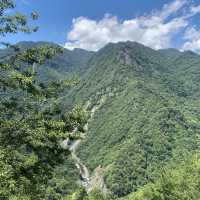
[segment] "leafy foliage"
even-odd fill
[[[200,92],[199,87],[200,82],[198,78],[200,57],[192,52],[179,52],[172,49],[168,50],[156,51],[139,44],[130,42],[114,44],[110,44],[96,53],[87,52],[82,50],[67,51],[56,45],[49,43],[37,43],[25,42],[13,46],[3,42],[8,48],[0,51],[0,83],[1,101],[0,110],[1,114],[0,125],[0,199],[23,200],[45,199],[60,200],[105,200],[113,198],[132,199],[161,199],[166,200],[185,199],[197,199],[199,195],[199,136],[200,132],[199,99]],[[69,151],[62,149],[58,143],[67,137],[75,137],[69,133],[76,128],[81,132],[89,117],[81,106],[76,106],[71,112],[65,108],[73,107],[74,103],[85,105],[89,100],[88,109],[92,110],[94,105],[103,102],[90,121],[87,135],[79,149],[79,156],[92,171],[100,165],[105,170],[104,179],[107,187],[113,195],[106,195],[97,189],[89,194],[75,182],[79,179],[78,173]],[[20,31],[28,33],[37,30],[28,26],[26,17],[18,13],[12,16],[7,16],[6,9],[11,9],[15,6],[13,1],[3,0],[0,3],[1,28],[0,33],[3,37],[8,33],[16,33]],[[64,81],[65,75],[73,77],[75,73],[81,76],[79,84],[73,81]],[[34,21],[38,18],[38,14],[33,12],[31,16]],[[59,95],[66,91],[65,98]],[[72,84],[76,86],[67,92]],[[53,83],[50,78],[57,78]]]
[[[53,45],[44,45],[31,48],[23,49],[14,46],[10,46],[15,52],[7,59],[3,59],[0,64],[0,83],[1,101],[0,110],[1,114],[0,127],[0,199],[4,200],[11,199],[37,200],[42,199],[60,199],[69,192],[72,192],[77,185],[74,180],[65,180],[64,183],[59,182],[62,178],[61,173],[66,171],[63,166],[66,162],[70,166],[70,160],[69,151],[61,148],[60,141],[68,137],[70,129],[69,130],[70,119],[63,118],[63,112],[56,102],[60,92],[64,91],[73,82],[64,80],[45,83],[41,83],[36,79],[37,73],[34,69],[35,65],[41,65],[59,53],[61,53],[61,48]],[[1,34],[16,33],[19,31],[30,32],[25,16],[18,14],[9,17],[5,13],[6,9],[14,8],[13,1],[2,0],[0,3],[1,15]],[[70,115],[77,116],[79,111],[81,117],[77,123],[81,123],[81,120],[84,120],[84,112],[80,109],[72,111]],[[32,18],[37,20],[37,14],[32,12]],[[59,184],[61,193],[57,192],[58,188],[53,184]],[[72,172],[75,167],[70,170],[73,176]],[[75,124],[76,117],[73,121]]]
[[[198,76],[194,74],[194,70],[198,75],[200,57],[192,52],[162,51],[155,51],[142,45],[135,43],[128,42],[126,43],[110,44],[95,54],[89,62],[89,69],[83,76],[80,84],[73,88],[69,96],[66,96],[66,102],[73,102],[84,103],[89,100],[91,104],[91,108],[102,98],[106,99],[102,106],[95,114],[93,119],[90,123],[87,135],[79,149],[79,155],[90,169],[92,171],[100,165],[105,169],[105,181],[108,188],[113,192],[116,197],[121,197],[137,190],[148,183],[157,180],[160,174],[160,169],[172,163],[178,164],[188,152],[199,152],[199,144],[197,140],[200,132],[199,121],[199,102],[197,98],[199,94],[198,80]]]
[[[127,197],[123,198],[125,200],[131,199],[132,200],[140,200],[147,199],[152,200],[156,199],[165,200],[174,200],[179,199],[184,200],[189,199],[193,200],[198,198],[200,194],[199,187],[199,182],[200,162],[199,157],[198,155],[194,155],[189,159],[187,159],[174,169],[163,169],[158,180],[154,183],[150,183],[145,186],[137,191],[137,192],[132,194]]]
[[[28,21],[26,16],[20,13],[16,12],[15,14],[11,15],[7,15],[6,12],[9,9],[13,9],[15,8],[15,4],[14,1],[10,0],[1,0],[0,3],[0,35],[3,36],[4,36],[9,33],[25,32],[27,33],[36,32],[38,29],[38,27],[32,27],[28,26]],[[31,13],[31,17],[33,20],[37,20],[38,19],[38,15],[36,12],[32,12],[34,13]]]

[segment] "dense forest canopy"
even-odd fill
[[[0,114],[0,200],[108,200],[112,199],[133,200],[197,200],[200,196],[200,115],[199,111],[200,81],[199,77],[200,67],[200,56],[190,51],[181,52],[175,49],[155,50],[135,42],[127,42],[111,43],[96,52],[90,52],[82,49],[68,50],[56,44],[48,42],[22,42],[15,44],[10,44],[4,41],[5,36],[22,32],[29,34],[38,31],[39,27],[28,25],[31,19],[37,24],[39,16],[34,10],[29,17],[17,12],[15,2],[11,0],[0,0],[0,27],[1,45],[5,47],[0,50]],[[67,142],[68,148],[62,148],[63,141]],[[88,173],[85,178],[83,171]],[[82,183],[89,183],[89,187]],[[8,12],[11,8],[12,12]]]
[[[62,149],[58,142],[68,137],[70,130],[73,129],[74,124],[79,124],[83,118],[79,118],[78,114],[74,117],[73,112],[63,111],[56,102],[58,97],[61,92],[73,84],[73,82],[68,80],[60,80],[43,83],[36,80],[37,73],[35,68],[38,68],[48,60],[52,58],[57,54],[61,54],[63,50],[59,47],[54,45],[40,45],[36,47],[22,49],[18,46],[3,43],[3,37],[7,34],[14,34],[20,32],[30,33],[37,30],[37,28],[33,28],[28,25],[27,17],[19,13],[12,15],[8,15],[6,11],[9,9],[14,9],[15,5],[13,1],[5,0],[0,1],[1,28],[2,44],[7,46],[15,52],[7,59],[1,59],[0,68],[1,105],[0,107],[1,117],[0,122],[1,126],[0,131],[0,149],[1,153],[0,168],[0,199],[36,199],[53,198],[55,192],[53,186],[49,186],[48,182],[54,182],[53,177],[57,175],[56,168],[63,164],[69,155],[69,151]],[[31,15],[33,20],[37,20],[38,16],[34,11]],[[64,191],[62,195],[66,194],[68,190]]]

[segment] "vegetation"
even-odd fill
[[[193,155],[190,159],[186,160],[174,169],[166,169],[162,171],[158,180],[154,183],[150,183],[145,186],[137,191],[136,193],[132,194],[127,197],[123,198],[125,200],[146,200],[144,199],[152,200],[156,199],[163,200],[174,200],[179,199],[184,200],[188,199],[193,200],[198,199],[200,194],[199,187],[199,182],[200,162],[199,155]]]
[[[64,80],[45,83],[40,82],[36,80],[37,73],[35,68],[43,64],[57,54],[62,52],[60,47],[53,45],[42,45],[25,49],[7,44],[6,45],[13,49],[14,53],[7,59],[2,60],[0,64],[0,83],[1,101],[0,110],[1,114],[0,127],[0,199],[24,200],[33,199],[60,199],[67,194],[77,186],[75,183],[77,175],[75,175],[73,180],[68,178],[62,183],[62,174],[67,175],[72,174],[70,177],[78,173],[73,171],[75,167],[73,161],[68,158],[70,152],[61,148],[59,142],[68,136],[75,122],[78,126],[84,118],[81,108],[69,114],[74,116],[72,122],[70,118],[63,117],[68,114],[63,112],[56,102],[58,95],[67,87],[73,83]],[[16,33],[20,31],[29,32],[36,31],[27,25],[27,21],[25,16],[18,13],[11,16],[6,15],[6,9],[13,9],[15,6],[13,1],[5,0],[0,1],[1,19],[1,35],[3,36],[8,33]],[[70,170],[70,162],[72,166],[70,172],[67,172],[63,165],[67,163]],[[30,14],[34,20],[37,19],[36,13]],[[76,112],[81,111],[81,120]]]
[[[196,86],[199,84],[197,75],[194,74],[194,70],[198,75],[200,57],[194,53],[188,52],[183,53],[175,51],[155,51],[142,45],[135,43],[128,42],[126,43],[110,44],[98,52],[92,58],[89,63],[89,69],[82,77],[81,84],[77,85],[69,94],[67,98],[77,102],[85,102],[89,99],[91,103],[91,108],[103,97],[106,99],[102,106],[95,114],[93,119],[90,123],[86,138],[82,143],[79,149],[79,155],[90,169],[92,171],[100,165],[105,169],[104,179],[108,188],[113,192],[115,197],[121,197],[137,190],[148,183],[156,181],[161,173],[160,169],[173,163],[178,165],[182,158],[191,152],[195,153],[199,151],[199,144],[197,139],[200,133],[199,124],[199,103],[198,99],[199,91]]]
[[[200,123],[199,105],[200,87],[199,70],[200,56],[191,52],[182,52],[172,49],[156,51],[137,43],[131,42],[109,44],[98,52],[94,53],[78,49],[70,52],[55,44],[43,42],[23,42],[13,45],[1,42],[8,47],[0,50],[0,86],[1,98],[0,110],[1,114],[0,123],[0,199],[5,200],[101,200],[119,199],[126,200],[197,200],[200,195],[200,164],[199,153]],[[90,170],[91,174],[99,165],[104,173],[104,180],[109,193],[104,195],[99,187],[88,194],[78,183],[80,176],[70,152],[61,148],[60,142],[67,138],[74,139],[79,138],[89,117],[81,105],[89,104],[87,110],[93,110],[94,106],[98,105],[98,109],[89,121],[89,128],[85,137],[78,150],[78,156]],[[9,16],[6,9],[14,9],[15,5],[12,0],[0,0],[0,33],[2,38],[7,34],[22,32],[31,33],[39,28],[28,26],[27,17],[19,13]],[[38,14],[34,12],[30,15],[32,20],[37,20]],[[76,127],[78,134],[70,134]],[[78,82],[73,80],[78,77]],[[80,106],[74,106],[75,102]],[[66,76],[69,80],[65,80]]]

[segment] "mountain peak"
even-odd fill
[[[116,47],[121,48],[127,48],[125,47],[132,48],[147,48],[151,49],[150,48],[140,43],[133,41],[129,41],[129,40],[127,41],[123,41],[117,42],[115,43],[111,42],[106,45],[101,49],[98,51],[101,51],[102,49],[109,48],[118,48]]]

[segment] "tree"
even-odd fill
[[[44,199],[47,186],[47,181],[52,177],[55,166],[62,163],[70,152],[62,149],[59,143],[62,139],[66,138],[69,133],[69,125],[71,122],[63,119],[61,109],[53,109],[54,105],[59,94],[68,86],[73,83],[70,81],[57,81],[46,84],[36,81],[37,74],[35,70],[36,64],[39,68],[47,59],[51,59],[58,53],[62,53],[61,48],[53,45],[46,45],[25,49],[2,42],[1,43],[13,49],[14,53],[9,58],[0,62],[0,86],[1,97],[0,114],[1,112],[0,126],[0,199],[5,200],[10,199],[15,200],[19,199],[28,200]],[[27,17],[19,13],[12,15],[8,15],[6,11],[15,8],[15,3],[11,0],[0,0],[0,33],[2,38],[7,34],[14,34],[20,32],[30,33],[35,31],[39,28],[28,26],[28,22]],[[34,21],[39,17],[34,11],[31,16]]]
[[[38,31],[38,27],[32,27],[28,26],[28,20],[26,16],[22,14],[17,12],[13,15],[10,15],[6,14],[6,11],[10,10],[8,9],[13,9],[15,8],[15,4],[13,0],[1,0],[0,3],[0,35],[2,36],[6,36],[6,34],[11,33],[11,34],[21,32],[29,33]],[[32,12],[31,15],[32,20],[36,20],[38,19],[38,15],[36,12]]]

